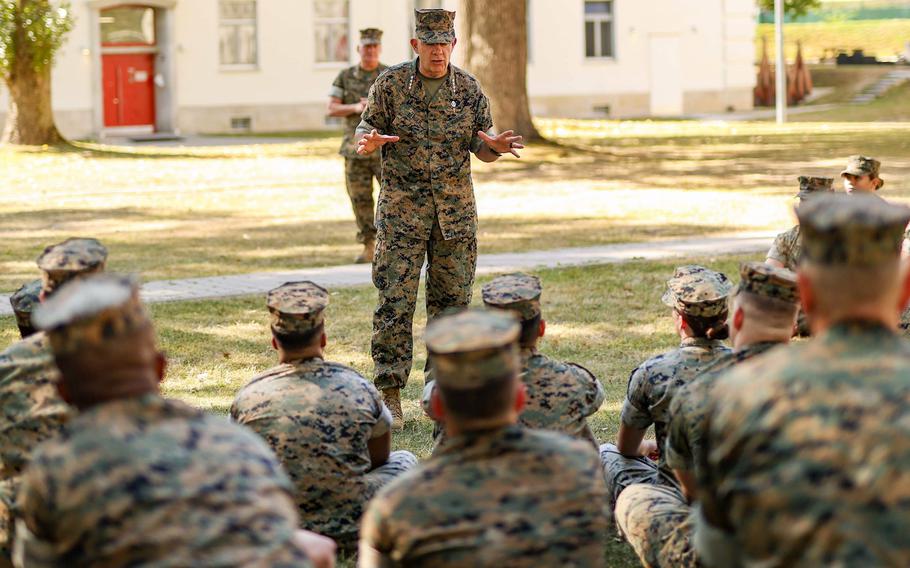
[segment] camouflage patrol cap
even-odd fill
[[[833,184],[834,178],[807,176],[798,176],[799,186],[799,190],[796,196],[801,199],[806,199],[814,195],[826,192],[834,192]]]
[[[415,13],[416,35],[417,39],[426,44],[449,44],[455,39],[454,24],[455,16],[455,12],[442,9],[416,9]]]
[[[47,331],[52,350],[57,355],[76,353],[88,347],[98,347],[136,331],[150,326],[151,322],[139,297],[139,288],[136,280],[127,276],[99,274],[65,283],[56,294],[36,308],[32,320],[37,328]]]
[[[740,274],[741,278],[738,289],[742,292],[746,292],[795,304],[799,302],[799,295],[796,274],[788,269],[775,267],[763,262],[754,261],[742,263],[740,267]]]
[[[103,271],[109,251],[95,238],[70,238],[60,243],[47,247],[37,260],[38,267],[42,272],[42,283],[44,294],[51,294],[64,283],[72,279]]]
[[[733,287],[728,278],[723,274],[698,265],[685,265],[677,268],[672,278],[667,281],[667,290],[662,297],[662,303],[687,315],[699,317],[713,317],[722,314],[726,309],[726,300]]]
[[[302,334],[312,331],[324,323],[324,311],[329,302],[329,295],[327,290],[310,281],[299,281],[286,283],[270,291],[267,297],[267,305],[271,315],[271,326],[272,330],[279,333],[294,334]]]
[[[378,45],[382,43],[382,39],[383,31],[377,28],[368,28],[360,30],[360,45]]]
[[[517,342],[520,331],[520,326],[514,314],[497,310],[470,309],[451,315],[439,317],[428,325],[424,337],[436,383],[443,389],[470,390],[482,387],[490,382],[512,374],[517,375],[520,370],[519,350]]]
[[[40,302],[39,297],[42,287],[42,281],[38,279],[25,284],[10,296],[10,303],[16,318],[18,326],[26,328],[32,327],[31,320],[31,316],[34,309]]]
[[[910,208],[890,203],[874,195],[862,194],[832,194],[819,197],[795,210],[800,223],[802,240],[802,260],[819,265],[843,265],[870,266],[899,260],[905,228],[910,218]]]
[[[510,310],[516,313],[524,321],[532,320],[541,314],[540,298],[542,290],[540,281],[538,277],[522,273],[514,273],[497,277],[482,287],[482,295],[484,304],[492,308]]]
[[[859,155],[849,156],[845,169],[841,172],[841,176],[848,174],[858,176],[867,175],[873,178],[878,178],[880,169],[880,162],[873,158]]]

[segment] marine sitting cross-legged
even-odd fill
[[[636,483],[648,483],[665,485],[678,491],[678,485],[666,462],[663,450],[669,418],[669,407],[674,394],[715,361],[731,351],[721,342],[726,336],[727,297],[733,287],[725,275],[698,265],[687,265],[676,269],[662,298],[663,303],[671,308],[676,330],[681,340],[680,347],[645,361],[631,373],[621,413],[617,444],[603,444],[600,449],[612,506],[621,492],[630,485]],[[646,431],[653,423],[657,442],[644,439]],[[656,454],[660,457],[656,463],[651,457]]]
[[[484,303],[488,308],[512,311],[521,321],[521,333],[519,339],[521,363],[521,378],[526,390],[526,403],[519,417],[519,423],[531,428],[557,431],[577,438],[589,440],[596,447],[597,442],[587,423],[587,418],[596,412],[603,402],[605,395],[601,382],[588,370],[574,363],[563,363],[550,358],[538,351],[538,342],[545,335],[546,323],[542,316],[540,297],[542,290],[539,278],[521,273],[499,276],[483,286],[482,295]],[[431,381],[424,390],[423,402],[424,410],[432,418],[430,402],[435,383]]]
[[[590,443],[553,432],[530,430],[516,423],[525,398],[523,385],[519,379],[520,363],[518,340],[520,327],[514,316],[500,311],[473,310],[438,318],[428,326],[425,336],[437,385],[433,398],[434,413],[444,421],[450,440],[429,460],[388,485],[371,502],[363,518],[359,561],[361,567],[410,566],[445,567],[603,566],[607,521],[605,492],[602,472],[595,452]]]
[[[327,538],[299,531],[290,483],[271,451],[256,435],[230,422],[159,395],[159,383],[164,376],[165,358],[157,348],[152,323],[139,298],[137,284],[127,277],[96,275],[67,284],[34,313],[35,325],[46,332],[60,376],[58,387],[62,398],[79,410],[60,435],[39,446],[22,478],[14,557],[19,567],[69,566],[115,568],[131,566],[179,567],[195,566],[284,567],[311,566],[309,552],[320,567],[332,566],[335,545]]]
[[[9,562],[14,528],[14,506],[20,475],[27,465],[36,446],[58,434],[72,413],[72,409],[60,398],[56,388],[58,375],[46,334],[38,332],[26,336],[0,353],[0,453],[0,551],[0,566]],[[103,271],[107,258],[107,249],[95,238],[72,238],[46,248],[36,261],[42,273],[40,299],[50,299],[65,282]],[[27,291],[15,295],[14,307],[21,332],[27,316],[24,311],[34,309],[26,299]]]
[[[358,524],[366,503],[384,484],[416,465],[416,457],[408,451],[391,451],[391,416],[375,387],[352,368],[323,360],[327,342],[324,313],[329,301],[328,291],[311,282],[291,282],[269,291],[267,302],[271,317],[272,345],[277,351],[280,364],[250,380],[238,393],[231,409],[232,419],[250,428],[264,438],[276,453],[292,479],[303,527],[333,537],[345,548],[356,547]]]
[[[800,298],[812,326],[813,338],[730,368],[710,390],[701,463],[696,468],[699,511],[694,542],[700,559],[709,566],[910,566],[908,523],[910,516],[910,345],[896,333],[899,312],[910,296],[910,277],[899,259],[902,236],[910,216],[910,209],[871,196],[838,194],[816,198],[797,209],[802,235],[802,260],[798,270]]]
[[[665,448],[667,465],[672,468],[683,490],[682,494],[659,484],[633,484],[619,495],[615,513],[616,523],[644,565],[650,567],[697,566],[692,539],[691,503],[696,497],[693,455],[700,454],[706,419],[705,412],[707,392],[721,371],[769,352],[772,348],[789,343],[795,322],[798,303],[796,276],[793,272],[758,262],[741,264],[739,286],[730,297],[729,326],[734,351],[717,360],[697,378],[679,389],[673,398]]]

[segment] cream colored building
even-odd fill
[[[329,86],[338,71],[356,61],[357,29],[376,26],[385,30],[383,61],[390,65],[412,57],[410,45],[414,6],[457,9],[458,0],[70,0],[76,23],[57,59],[53,73],[53,102],[58,124],[66,136],[78,138],[148,131],[189,133],[260,132],[317,129],[334,125],[324,114]],[[671,116],[752,108],[754,0],[529,0],[529,44],[528,87],[535,116],[589,117]],[[0,88],[0,109],[6,109],[6,97]]]

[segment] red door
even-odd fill
[[[155,56],[152,52],[138,54],[102,54],[103,69],[102,73],[104,105],[104,123],[106,127],[155,125],[154,74],[154,62]]]

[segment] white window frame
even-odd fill
[[[221,7],[221,0],[218,1],[218,20],[219,32],[225,26],[238,27],[242,25],[252,25],[254,32],[255,54],[254,61],[250,63],[226,63],[221,60],[220,45],[219,48],[219,68],[223,71],[235,71],[258,70],[260,53],[258,17],[258,0],[250,0],[253,4],[253,18],[222,18],[220,13]]]
[[[616,56],[615,43],[616,34],[615,17],[616,2],[613,0],[584,0],[583,11],[583,32],[582,34],[584,59],[588,61],[605,60],[614,60]],[[596,1],[601,2],[605,2],[610,4],[610,14],[588,14],[585,8],[590,1],[592,3]],[[598,55],[603,52],[603,39],[601,33],[601,23],[608,22],[611,29],[611,42],[609,46],[609,55]],[[587,53],[587,23],[593,23],[594,42],[595,52],[597,55],[589,56]]]
[[[313,4],[313,20],[314,24],[313,33],[314,42],[313,47],[314,63],[317,68],[329,68],[346,67],[350,64],[352,40],[351,35],[351,4],[350,0],[335,0],[347,4],[347,17],[320,17],[316,12],[315,1]],[[344,24],[346,28],[346,32],[348,39],[348,52],[344,60],[330,61],[319,61],[316,59],[319,49],[315,42],[317,37],[315,31],[318,26],[323,25],[332,25],[335,24]]]

